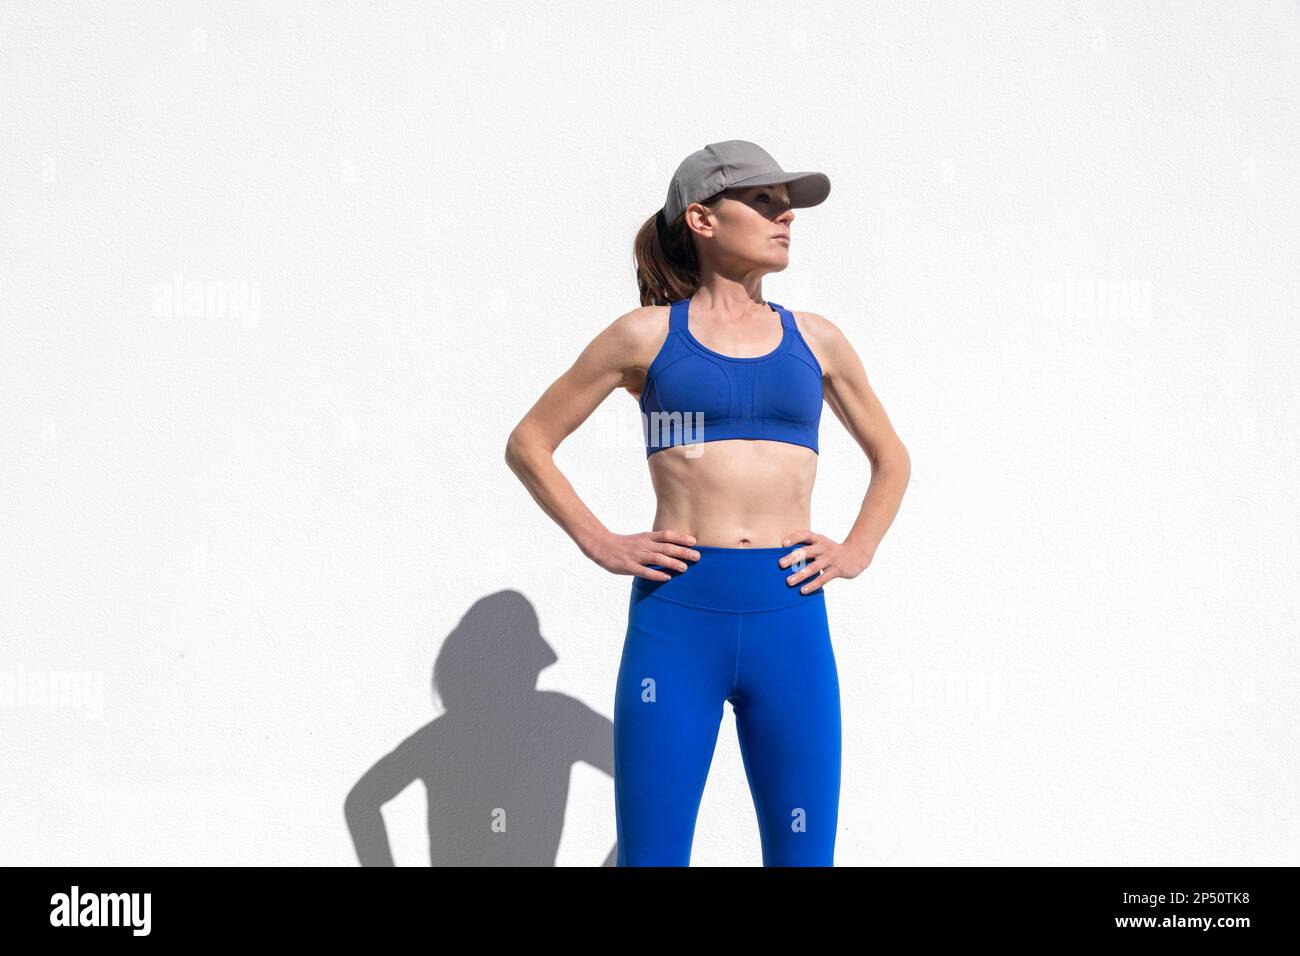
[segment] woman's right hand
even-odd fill
[[[687,561],[697,561],[701,555],[690,547],[696,543],[695,536],[672,530],[662,530],[623,535],[609,532],[592,547],[589,557],[604,569],[617,574],[630,574],[656,581],[671,580],[671,575],[647,566],[652,564],[683,571],[688,567]]]

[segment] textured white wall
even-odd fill
[[[355,863],[343,800],[371,766],[444,711],[429,686],[436,654],[469,609],[488,596],[453,662],[471,719],[437,723],[364,784],[357,805],[397,792],[382,811],[398,864],[428,863],[423,772],[442,812],[480,821],[480,793],[522,821],[540,800],[564,819],[558,864],[599,865],[615,838],[610,776],[579,761],[569,795],[541,792],[575,760],[601,760],[631,583],[586,561],[502,464],[505,434],[601,326],[637,304],[629,247],[682,155],[718,138],[756,139],[789,168],[826,170],[834,185],[826,205],[798,212],[791,268],[763,289],[787,307],[821,312],[846,329],[914,459],[912,486],[874,568],[826,589],[843,690],[845,737],[839,864],[1297,864],[1297,434],[1300,10],[1295,3],[449,3],[427,4],[7,3],[0,10],[0,281],[3,497],[0,501],[0,849],[7,864]],[[653,504],[633,401],[620,392],[559,450],[559,464],[609,527],[647,529]],[[728,708],[697,828],[695,865],[759,864],[758,836]],[[863,457],[828,410],[814,511],[816,529],[840,538],[855,516],[869,474]],[[528,692],[528,605],[556,659]]]

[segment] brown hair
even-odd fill
[[[664,223],[662,208],[644,222],[635,236],[633,253],[637,282],[642,306],[667,305],[684,298],[689,298],[700,286],[699,265],[693,238],[685,223],[684,212],[670,226]],[[713,210],[723,194],[721,192],[700,202]]]

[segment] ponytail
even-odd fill
[[[662,208],[641,225],[634,242],[634,261],[641,306],[666,305],[693,295],[700,285],[700,270],[693,238],[682,213],[670,227],[664,221]],[[703,205],[714,207],[721,198],[719,194],[702,201]]]

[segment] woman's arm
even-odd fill
[[[789,579],[792,584],[822,572],[807,588],[814,590],[835,577],[854,578],[872,562],[879,544],[895,518],[911,476],[910,457],[870,384],[861,360],[840,329],[820,314],[799,312],[802,327],[822,366],[825,401],[864,451],[870,463],[871,477],[858,517],[842,543],[806,530],[794,533],[783,543],[814,542],[802,552],[811,560]],[[783,566],[800,565],[796,552],[792,559],[783,559]]]
[[[639,371],[645,369],[666,332],[660,310],[642,306],[616,319],[590,342],[567,371],[553,382],[511,432],[506,444],[505,460],[540,506],[569,535],[587,557],[614,573],[629,573],[656,580],[668,580],[670,575],[643,566],[650,563],[685,571],[685,560],[698,560],[698,553],[690,550],[694,537],[672,530],[623,535],[611,533],[587,507],[554,462],[553,453],[560,443],[583,423],[614,389],[632,384]]]

